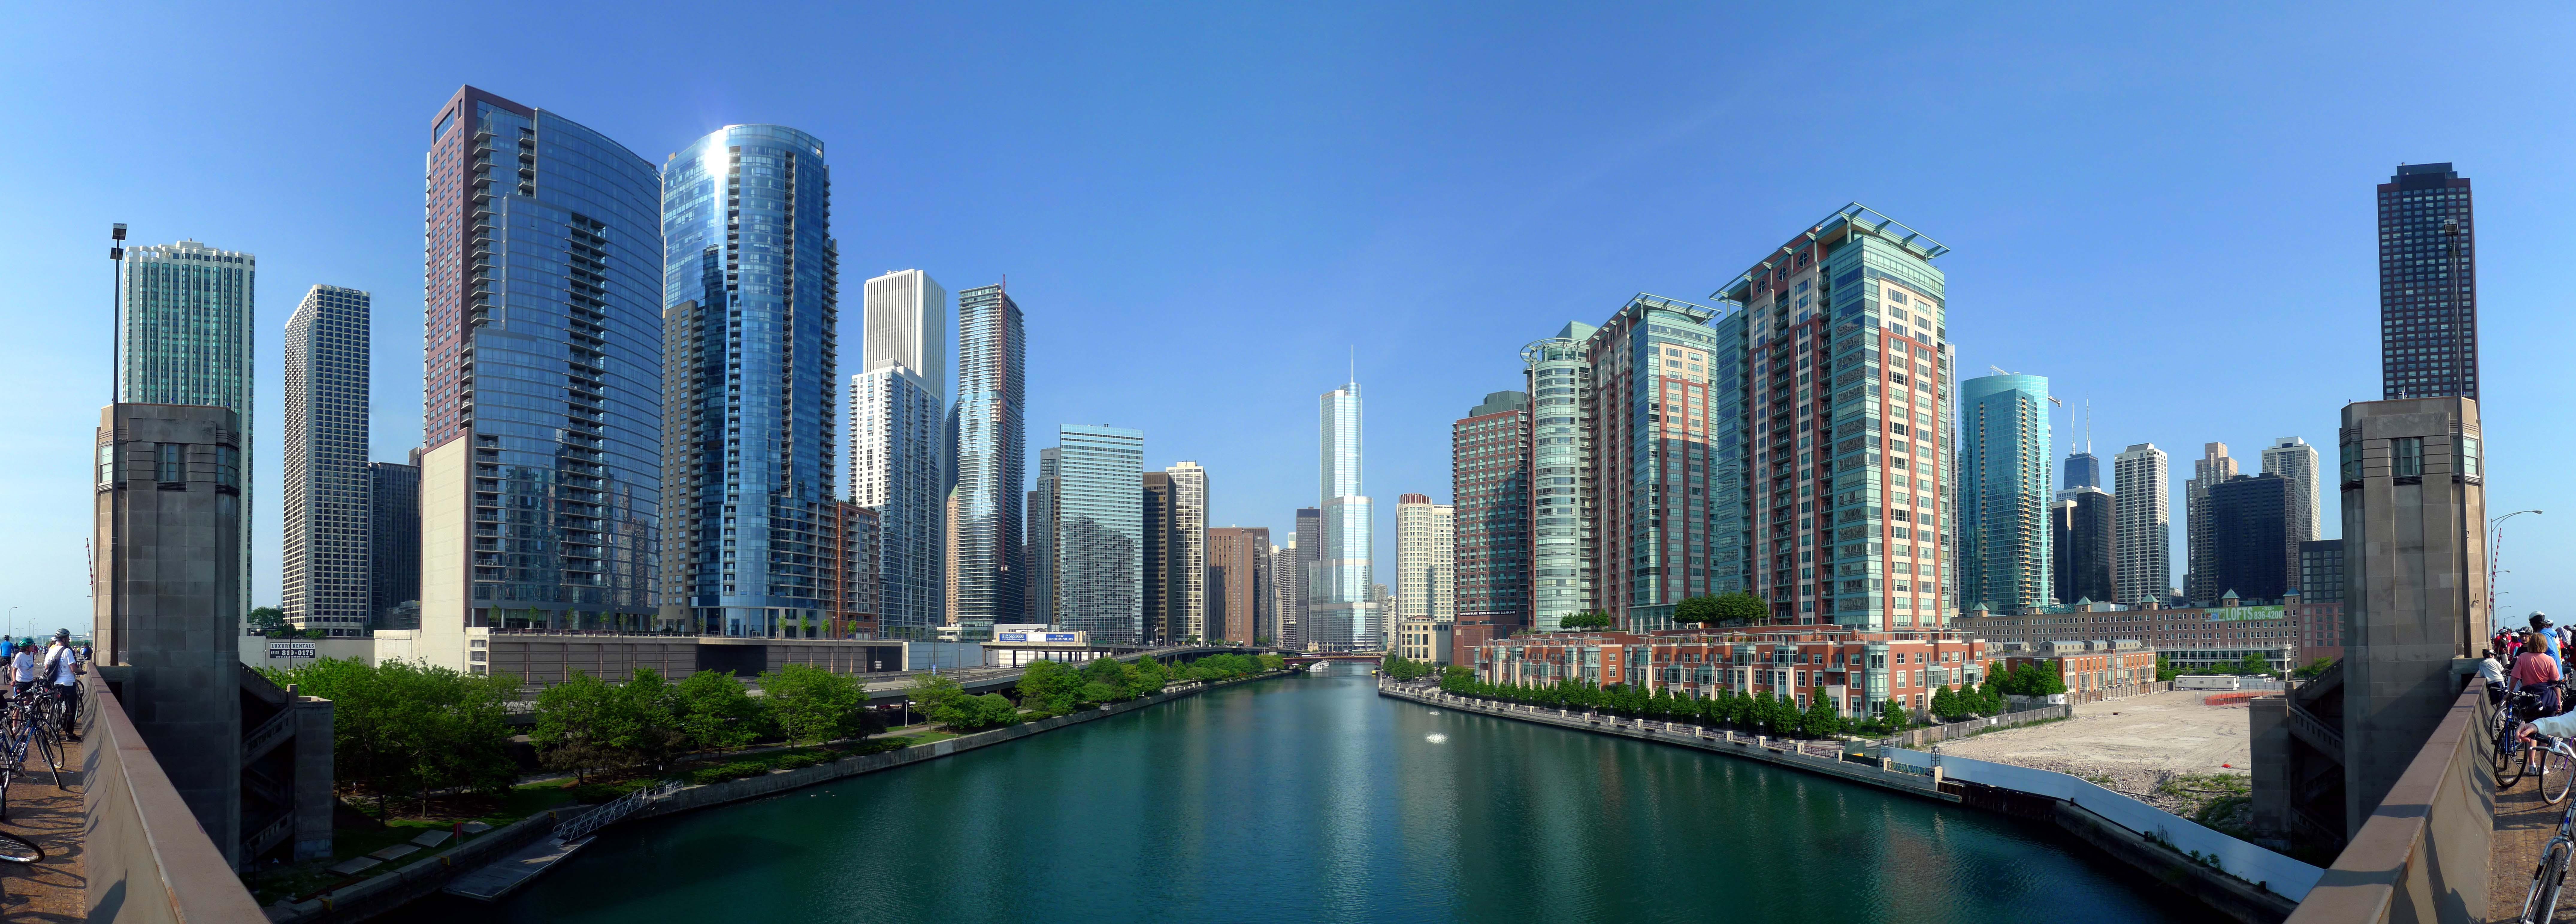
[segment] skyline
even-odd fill
[[[2391,145],[2350,115],[2354,108],[2430,98],[2411,83],[2353,68],[2322,67],[2340,84],[2227,59],[2232,42],[2255,47],[2296,23],[2305,42],[2353,40],[2356,60],[2428,38],[2237,11],[2224,16],[2241,34],[2213,39],[2180,22],[2135,24],[2136,48],[2183,45],[2206,75],[2123,48],[2096,65],[2069,48],[2033,50],[2027,66],[1914,53],[1930,79],[2014,75],[1913,110],[1873,101],[1868,114],[1920,157],[1856,179],[1803,179],[1781,150],[1731,147],[1719,127],[1764,107],[1749,84],[1657,71],[1673,83],[1583,116],[1565,94],[1514,100],[1510,80],[1581,77],[1552,62],[1530,78],[1509,77],[1474,41],[1536,47],[1497,20],[1392,65],[1361,63],[1346,92],[1396,72],[1411,93],[1355,111],[1358,128],[1269,159],[1242,160],[1210,138],[1158,155],[1036,113],[1043,103],[972,85],[1037,133],[1062,163],[982,157],[957,170],[921,169],[867,128],[882,112],[931,101],[834,101],[621,92],[525,65],[421,67],[401,53],[366,68],[403,69],[404,79],[247,95],[232,124],[144,98],[119,118],[173,120],[173,142],[120,147],[114,170],[4,155],[16,176],[49,178],[17,199],[34,221],[1,231],[11,315],[32,322],[13,346],[11,416],[30,461],[6,476],[17,497],[56,495],[82,452],[68,440],[95,420],[107,325],[91,240],[111,220],[131,223],[137,247],[186,239],[259,256],[264,270],[253,369],[276,369],[292,295],[317,282],[377,292],[372,460],[397,462],[418,440],[418,157],[430,111],[461,82],[551,108],[651,157],[726,123],[780,122],[837,144],[849,279],[910,265],[951,281],[1017,276],[1029,317],[1030,427],[1095,420],[1150,433],[1146,469],[1197,458],[1221,481],[1208,521],[1291,532],[1293,510],[1310,504],[1303,402],[1341,377],[1347,343],[1370,370],[1370,494],[1448,496],[1448,425],[1489,391],[1518,385],[1517,349],[1571,319],[1598,320],[1639,290],[1696,301],[1790,226],[1856,199],[1904,219],[1958,249],[1941,263],[1957,290],[1953,331],[1963,374],[1991,364],[2050,378],[2059,396],[2094,402],[2097,449],[2152,442],[2179,458],[2206,441],[2254,448],[2286,435],[2327,446],[2341,403],[2377,394],[2372,190],[2399,161],[2449,161],[2481,182],[2483,367],[2493,385],[2495,511],[2561,507],[2535,465],[2568,438],[2538,425],[2536,396],[2563,375],[2537,353],[2549,302],[2538,293],[2557,208],[2575,197],[2555,167],[2564,129],[2473,114],[2525,98],[2462,100],[2459,138]],[[8,513],[8,548],[30,566],[0,585],[29,614],[80,613],[78,517],[43,499]],[[319,104],[345,115],[346,161],[271,176],[236,143]],[[2000,98],[2037,93],[2041,103],[2134,119],[2115,126],[2090,113],[2045,135],[1948,144],[2014,116]],[[2090,15],[2012,29],[1971,11],[1938,23],[1919,13],[1880,28],[1993,41],[2082,31]],[[1189,116],[1238,147],[1268,136],[1222,112],[1209,98],[1153,97],[1148,117]],[[278,506],[254,505],[254,604],[278,603]],[[2503,545],[2505,569],[2568,549],[2549,517],[2520,519]],[[2571,580],[2536,567],[2502,577],[2506,614],[2545,606]],[[278,418],[256,415],[252,472],[258,497],[277,498]],[[2480,85],[2534,86],[2508,54],[2445,54]],[[97,35],[68,20],[44,25],[66,48],[24,48],[11,72],[40,71]],[[65,86],[55,98],[7,104],[44,124],[114,126],[65,116],[96,90]],[[1563,135],[1505,155],[1471,148],[1544,118],[1576,118]],[[1505,82],[1486,100],[1441,84],[1434,59],[1464,59]],[[1629,221],[1640,202],[1727,216],[1640,229]],[[1449,139],[1398,134],[1397,117],[1444,106]],[[1575,47],[1670,41],[1615,27],[1579,30]],[[204,59],[133,55],[128,85]],[[1300,131],[1331,121],[1263,85]],[[2227,298],[2173,298],[2168,280],[2187,272]],[[2037,173],[1962,174],[2026,151]],[[1233,376],[1221,406],[1196,387],[1209,365]],[[999,41],[1025,44],[1052,25],[1041,11]],[[1427,180],[1425,170],[1459,157],[1485,168]],[[282,408],[274,375],[261,377],[254,408]],[[1156,22],[1133,42],[1215,25]],[[2520,42],[2564,31],[2565,13],[2554,10]],[[294,84],[293,63],[235,79]],[[957,155],[928,124],[909,146]],[[1100,361],[1137,351],[1186,359],[1168,364]],[[2208,163],[2226,151],[2268,151],[2257,162]],[[1269,181],[1224,191],[1229,167]],[[1090,168],[1112,178],[1092,192],[1071,181]],[[1378,547],[1394,549],[1392,517],[1377,517]],[[2285,235],[2263,217],[2290,215],[2306,233]],[[1326,43],[1354,58],[1379,38]],[[1333,189],[1352,194],[1337,207],[1305,199]],[[1227,310],[1205,311],[1205,293],[1223,290]],[[976,216],[1008,213],[994,228],[969,228]],[[1262,80],[1226,70],[1227,90]],[[1318,304],[1319,273],[1340,293]],[[2174,540],[2183,538],[2177,465]],[[1084,28],[1132,27],[1113,14]],[[1124,211],[1104,204],[1158,192]],[[2226,136],[2226,149],[2180,136]],[[1254,224],[1226,212],[1284,216]]]

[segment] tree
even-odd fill
[[[1846,723],[1828,699],[1823,697],[1816,697],[1802,718],[1802,733],[1814,738],[1832,738],[1840,735]]]
[[[1073,710],[1084,680],[1074,668],[1064,662],[1049,660],[1043,660],[1027,664],[1016,686],[1023,705],[1046,714],[1063,714]]]
[[[1716,596],[1702,595],[1685,598],[1674,605],[1673,619],[1676,623],[1705,625],[1717,622],[1721,618]]]
[[[628,733],[623,699],[615,688],[595,676],[575,670],[567,681],[543,689],[535,703],[536,724],[530,734],[531,743],[539,749],[542,764],[551,769],[571,771],[581,783],[589,774],[622,765],[621,756],[608,740]]]
[[[789,664],[774,672],[763,672],[760,677],[773,720],[790,743],[818,743],[844,737],[867,724],[861,713],[865,698],[855,680],[810,665]]]
[[[417,796],[424,809],[432,791],[455,789],[497,794],[515,782],[518,769],[507,753],[513,732],[506,720],[506,704],[518,698],[521,682],[511,675],[475,675],[410,661],[390,660],[371,666],[354,659],[323,659],[288,670],[263,669],[263,674],[281,685],[295,684],[301,693],[334,701],[334,778],[356,792],[376,797],[381,815],[390,796]]]
[[[2161,682],[2172,681],[2181,674],[2181,669],[2172,665],[2167,656],[2159,654],[2156,661],[2156,672],[2157,680]]]
[[[1612,617],[1607,612],[1598,609],[1560,617],[1559,628],[1568,631],[1596,629],[1607,630],[1612,624]]]
[[[2313,678],[2320,675],[2335,663],[2335,659],[2319,658],[2307,665],[2297,669],[2294,673],[2301,678]]]
[[[278,638],[291,637],[295,634],[280,608],[263,606],[252,609],[249,613],[247,619],[252,630],[265,637]]]
[[[1127,666],[1114,658],[1100,657],[1085,663],[1081,671],[1087,682],[1105,687],[1108,691],[1090,702],[1115,702],[1131,698],[1127,693]]]
[[[1715,621],[1721,624],[1734,624],[1764,622],[1770,618],[1770,607],[1759,595],[1738,591],[1717,596],[1713,601]]]
[[[666,767],[672,754],[685,746],[685,737],[679,726],[679,709],[676,691],[658,672],[648,668],[636,668],[628,682],[617,689],[625,712],[631,718],[624,737],[610,741],[611,746],[622,750],[634,763],[649,764],[657,770]]]
[[[1883,702],[1879,718],[1881,724],[1891,731],[1900,730],[1911,724],[1911,716],[1900,699],[1891,698]]]
[[[674,695],[677,727],[685,746],[694,749],[724,751],[742,747],[758,739],[765,729],[767,716],[764,703],[751,697],[741,683],[728,673],[709,669],[698,671],[676,685]]]

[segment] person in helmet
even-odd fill
[[[2565,662],[2560,634],[2555,631],[2553,622],[2543,612],[2535,611],[2529,617],[2530,630],[2544,645],[2545,653],[2558,662],[2561,673],[2565,673]]]
[[[76,649],[72,647],[70,631],[66,628],[58,630],[42,659],[38,673],[51,687],[64,707],[61,719],[62,731],[67,740],[79,741],[77,718],[79,714],[78,679],[78,657]]]

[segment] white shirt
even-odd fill
[[[33,647],[20,647],[12,658],[13,678],[22,682],[31,682],[36,680],[36,662]]]
[[[76,653],[69,646],[57,643],[49,648],[46,657],[46,663],[53,673],[52,683],[59,685],[73,685],[77,683],[74,667],[77,661]]]
[[[2561,715],[2538,718],[2528,723],[2541,733],[2556,737],[2565,737],[2576,733],[2576,712]]]
[[[2500,684],[2505,683],[2505,674],[2501,664],[2494,658],[2490,657],[2482,659],[2478,669],[2478,675],[2488,682]]]

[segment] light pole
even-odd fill
[[[2500,545],[2502,533],[2502,523],[2514,517],[2526,513],[2541,515],[2544,511],[2537,509],[2516,511],[2491,519],[2488,550],[2490,561],[2490,571],[2488,591],[2488,599],[2491,618],[2500,624],[2501,616],[2496,606],[2496,587],[2500,557]]]

